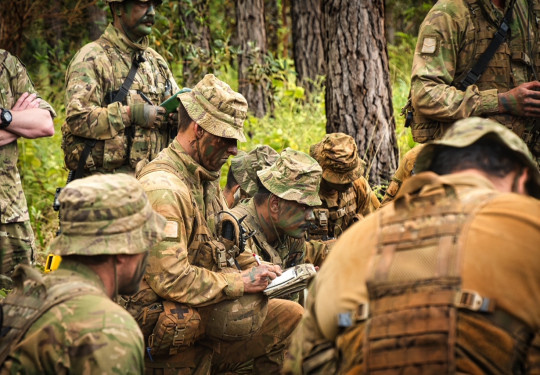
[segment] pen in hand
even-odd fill
[[[261,261],[259,256],[257,254],[253,253],[253,255],[256,261],[259,266],[261,265]]]

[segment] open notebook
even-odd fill
[[[290,294],[304,289],[307,285],[309,280],[315,276],[316,272],[315,267],[311,264],[302,264],[287,269],[279,276],[272,281],[263,292],[269,297],[272,298]]]

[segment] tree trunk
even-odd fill
[[[313,88],[313,82],[317,77],[325,74],[325,66],[322,36],[322,28],[321,21],[322,17],[320,0],[296,0],[291,3],[292,30],[294,50],[294,58],[298,81],[300,85],[306,87],[311,91]]]
[[[236,0],[237,35],[240,49],[238,76],[239,82],[239,92],[246,98],[250,110],[256,117],[261,118],[266,114],[267,108],[267,104],[265,94],[265,88],[267,81],[265,77],[264,72],[256,68],[256,65],[262,66],[263,62],[263,57],[266,53],[266,37],[264,23],[264,0]]]
[[[365,1],[361,0],[326,0],[323,11],[325,30],[323,35],[326,54],[326,98],[327,132],[342,132],[353,136],[357,143],[360,156],[368,163],[366,174],[372,184],[379,185],[389,180],[397,165],[398,154],[393,113],[388,61],[384,31],[384,0]]]
[[[279,51],[279,46],[280,42],[279,37],[279,30],[281,26],[280,11],[279,13],[278,2],[275,0],[264,0],[265,26],[265,30],[267,37],[267,44],[268,50],[276,56],[278,55]]]
[[[183,23],[183,34],[181,42],[181,49],[183,57],[183,84],[188,87],[192,87],[208,73],[214,72],[211,67],[210,32],[207,20],[209,12],[209,0],[183,0],[179,2],[179,15]]]
[[[99,38],[105,29],[107,25],[107,17],[106,12],[95,4],[93,4],[84,9],[87,16],[88,22],[87,24],[89,35],[90,40],[95,40]]]

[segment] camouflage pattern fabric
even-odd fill
[[[332,133],[325,135],[322,141],[310,147],[310,155],[317,160],[323,171],[322,178],[334,184],[346,184],[354,181],[363,176],[365,166],[365,162],[358,157],[357,147],[354,139],[350,136],[343,133]]]
[[[351,187],[342,192],[334,190],[330,192],[322,189],[318,192],[322,203],[318,208],[324,208],[329,210],[328,226],[329,230],[328,237],[337,238],[350,226],[365,216],[373,212],[380,207],[380,203],[377,197],[369,185],[368,181],[362,176],[353,182]]]
[[[257,174],[263,185],[273,194],[283,199],[296,202],[310,206],[316,206],[321,204],[318,194],[322,170],[318,163],[310,156],[302,152],[294,150],[290,148],[286,148],[282,152],[276,162],[270,167],[257,172]]]
[[[538,125],[536,119],[498,113],[498,93],[507,91],[523,83],[536,80],[533,72],[540,70],[540,60],[537,49],[540,33],[540,24],[536,21],[540,15],[540,6],[538,1],[516,0],[509,34],[511,39],[501,45],[476,84],[470,86],[464,91],[456,88],[452,84],[461,80],[488,46],[503,17],[504,11],[497,9],[491,0],[441,0],[436,3],[426,17],[420,29],[413,63],[411,83],[411,96],[415,120],[413,131],[436,131],[435,137],[440,137],[449,124],[457,120],[472,116],[489,117],[503,124],[518,134],[536,155],[540,154],[540,141]],[[419,142],[424,142],[430,138],[414,139]],[[506,1],[506,7],[512,2]],[[439,125],[432,123],[438,121]]]
[[[108,374],[121,373],[140,374],[144,373],[143,350],[143,339],[139,328],[128,312],[114,302],[107,296],[102,281],[91,269],[82,264],[64,260],[56,271],[43,277],[47,286],[55,285],[59,282],[68,283],[84,283],[94,288],[95,292],[73,298],[56,305],[42,315],[32,326],[0,368],[0,374],[19,374],[23,373],[46,374]]]
[[[61,217],[61,232],[52,242],[50,246],[55,255],[82,255],[117,254],[135,254],[144,252],[163,238],[166,220],[153,210],[143,189],[134,177],[124,174],[113,175],[95,175],[70,182],[62,191],[59,197]]]
[[[465,240],[457,242],[463,247],[462,289],[477,291],[495,301],[496,306],[527,325],[538,336],[540,321],[538,313],[540,297],[540,264],[537,260],[537,248],[540,241],[540,202],[533,198],[511,193],[496,193],[492,182],[474,174],[437,176],[433,173],[425,172],[412,177],[404,182],[399,195],[408,194],[412,205],[419,199],[430,199],[441,194],[449,187],[456,190],[456,195],[446,197],[449,201],[436,201],[433,205],[450,203],[458,207],[461,199],[474,204],[478,192],[491,191],[495,196],[468,220]],[[338,314],[348,311],[356,311],[360,304],[369,301],[366,279],[371,275],[371,266],[378,240],[377,234],[382,216],[392,217],[399,208],[393,201],[350,229],[338,240],[312,284],[303,319],[294,333],[283,374],[315,373],[320,374],[335,373],[337,367],[341,373],[363,373],[363,343],[365,339],[365,324],[361,321],[345,333],[338,327]],[[515,354],[510,335],[490,322],[489,315],[458,309],[456,344],[455,357],[455,373],[511,373]],[[415,267],[412,262],[407,277],[412,279],[418,275],[425,275],[425,266]],[[406,341],[411,354],[415,352],[416,341]],[[412,211],[411,218],[427,214]],[[538,364],[538,347],[535,352],[529,350],[529,356],[535,353]],[[402,327],[401,322],[395,322],[396,327]],[[498,270],[492,273],[493,266]]]
[[[210,172],[194,161],[175,139],[157,158],[142,169],[138,176],[155,210],[167,218],[166,239],[151,249],[145,279],[155,294],[163,298],[195,307],[211,306],[222,301],[238,298],[243,295],[244,287],[238,270],[232,268],[218,269],[212,254],[212,243],[217,237],[215,233],[215,217],[226,205],[219,186],[219,172]],[[262,374],[279,372],[288,338],[302,313],[302,307],[290,301],[269,301],[267,317],[259,331],[250,340],[228,341],[225,346],[218,340],[201,339],[173,356],[156,357],[146,361],[146,372],[152,374],[174,373],[179,374],[189,373],[210,374],[210,361],[213,372],[217,369],[231,370],[252,359],[253,364],[243,368]],[[256,262],[250,251],[246,251],[235,259],[246,269],[252,267]]]
[[[71,171],[76,169],[86,139],[98,140],[86,162],[85,170],[89,173],[100,172],[107,173],[116,171],[133,172],[138,161],[145,159],[150,161],[165,147],[169,144],[172,132],[175,137],[177,124],[170,124],[162,129],[152,129],[137,127],[133,128],[126,107],[136,103],[145,103],[145,97],[157,106],[180,89],[164,59],[154,50],[148,47],[148,37],[144,37],[141,43],[133,43],[120,31],[110,24],[99,39],[82,47],[72,60],[66,74],[66,121],[62,127],[63,138],[62,147],[64,151],[66,164]],[[136,53],[140,53],[145,59],[140,66],[124,103],[117,102],[108,104],[111,94],[121,87],[127,76]],[[128,133],[134,133],[129,155],[128,153]]]
[[[412,149],[405,153],[398,166],[398,168],[392,177],[392,178],[381,203],[382,206],[392,201],[395,197],[404,181],[413,175],[413,169],[416,162],[417,156],[424,146],[424,144],[416,144]]]
[[[192,90],[178,95],[178,97],[184,106],[191,119],[201,126],[205,130],[214,135],[220,137],[236,139],[241,142],[246,141],[243,131],[243,123],[247,116],[247,109],[248,107],[246,99],[240,94],[231,89],[229,85],[218,79],[212,74],[207,74]]]
[[[251,197],[257,192],[257,173],[258,171],[271,165],[278,159],[279,155],[274,149],[266,145],[258,146],[249,152],[237,155],[231,159],[231,169],[234,177],[243,190]]]
[[[430,166],[432,159],[439,149],[444,147],[463,148],[471,145],[483,138],[487,137],[504,146],[511,152],[515,154],[529,169],[529,194],[540,199],[540,172],[533,156],[521,139],[511,131],[498,123],[492,120],[475,117],[457,121],[445,134],[442,139],[431,142],[423,147],[418,155],[414,169],[415,173],[426,171]]]
[[[17,165],[18,157],[18,150],[16,141],[0,147],[0,231],[1,275],[10,274],[17,263],[27,263],[33,259],[34,235],[30,225],[27,203],[23,190]],[[22,94],[26,92],[35,94],[41,99],[36,91],[30,78],[22,62],[5,50],[0,49],[0,108],[11,109]],[[56,117],[56,113],[50,105],[42,99],[39,107],[47,110],[51,113],[52,117]],[[12,223],[20,223],[13,227]]]

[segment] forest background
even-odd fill
[[[383,193],[401,155],[415,145],[400,113],[407,100],[413,51],[420,22],[435,1],[426,0],[165,0],[157,10],[156,24],[150,37],[150,45],[166,58],[180,86],[191,87],[207,73],[212,73],[246,95],[252,111],[245,125],[248,142],[239,144],[239,149],[247,151],[260,144],[266,144],[279,151],[288,146],[308,153],[310,145],[321,140],[325,133],[338,130],[347,132],[357,139],[361,156],[367,161],[366,175],[379,195]],[[13,0],[0,5],[0,47],[18,56],[26,66],[38,92],[54,107],[58,115],[55,121],[56,134],[52,137],[33,140],[19,140],[19,165],[38,249],[38,263],[42,264],[49,243],[54,236],[58,226],[57,213],[51,208],[56,188],[65,185],[67,175],[61,148],[61,126],[65,119],[64,82],[66,68],[77,50],[85,44],[98,38],[110,20],[108,5],[102,0]],[[378,43],[383,62],[382,80],[391,89],[391,95],[380,107],[390,106],[383,119],[392,131],[385,151],[372,135],[380,129],[380,124],[353,123],[355,128],[341,128],[331,124],[333,107],[327,104],[331,94],[327,86],[337,83],[330,76],[331,68],[345,58],[327,53],[337,38],[342,38],[341,45],[354,44],[344,36],[329,29],[329,15],[337,13],[352,14],[351,6],[370,15],[370,22],[359,21],[354,25],[357,38],[370,38],[373,27],[371,16],[384,28]],[[320,18],[316,28],[308,26],[309,36],[302,35],[300,17],[307,15]],[[389,152],[391,161],[383,172],[373,173],[372,161]],[[366,110],[380,112],[377,103],[371,103]],[[305,38],[314,38],[319,41],[319,50],[310,49],[316,44]],[[222,180],[224,185],[228,165],[224,165]],[[347,84],[337,82],[338,90]],[[373,125],[373,129],[361,132],[365,128]],[[337,18],[338,28],[344,23]]]

